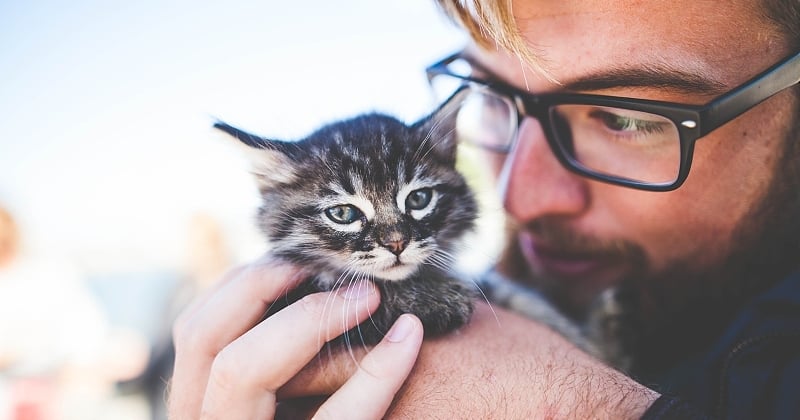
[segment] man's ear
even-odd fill
[[[458,94],[444,103],[431,113],[414,124],[412,128],[418,131],[419,135],[424,139],[421,146],[432,151],[439,159],[451,164],[455,164],[458,141],[456,126],[458,111],[463,100],[462,95]]]
[[[236,140],[235,144],[243,150],[250,162],[253,173],[256,177],[261,191],[271,189],[280,184],[292,183],[295,179],[295,166],[294,162],[287,153],[290,143],[278,140],[272,140],[248,133],[221,121],[216,121],[213,127],[226,133]]]

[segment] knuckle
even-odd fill
[[[209,379],[209,383],[218,389],[225,390],[231,390],[235,388],[248,386],[249,382],[246,373],[248,369],[246,365],[246,358],[240,357],[228,346],[217,355],[212,364]]]
[[[275,398],[275,394],[284,381],[281,377],[280,373],[275,370],[273,365],[267,363],[267,368],[250,354],[248,346],[237,346],[234,342],[220,351],[213,361],[209,376],[209,385],[228,394],[237,392],[258,390],[262,397]]]
[[[193,336],[196,341],[196,334],[192,325],[191,318],[186,314],[181,314],[174,322],[172,328],[172,335],[176,346],[183,346],[189,344]]]
[[[188,311],[182,311],[176,318],[173,322],[172,331],[173,339],[177,341],[183,341],[187,334],[189,329],[192,316]]]
[[[216,349],[211,349],[211,339],[209,331],[204,327],[197,316],[180,316],[174,323],[172,329],[173,340],[176,352],[181,352],[185,349],[192,352],[202,351],[203,352],[211,352]]]
[[[323,293],[314,293],[305,296],[299,300],[300,306],[304,311],[313,316],[317,317],[323,314],[325,307],[334,304],[335,299],[330,299],[330,295]]]
[[[240,287],[249,294],[258,293],[258,286],[264,282],[261,272],[257,270],[257,268],[251,265],[243,266],[233,271],[229,274],[231,283],[235,282],[238,285],[235,287]]]

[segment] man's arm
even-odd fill
[[[549,329],[520,316],[482,304],[477,306],[473,319],[469,325],[447,336],[425,342],[413,371],[399,392],[387,415],[391,418],[606,418],[639,418],[657,398],[658,394],[584,353]],[[326,393],[335,388],[355,369],[350,354],[344,353],[324,359],[307,368],[281,391],[283,398]]]

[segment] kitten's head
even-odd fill
[[[258,218],[259,225],[270,241],[275,254],[327,274],[330,282],[342,275],[385,280],[401,280],[413,274],[424,264],[443,267],[450,260],[455,241],[472,227],[476,214],[476,203],[463,177],[455,170],[456,142],[444,109],[410,126],[388,116],[371,114],[325,126],[304,139],[294,142],[267,139],[249,134],[219,121],[215,126],[235,137],[248,148],[263,199]]]

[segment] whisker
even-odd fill
[[[450,264],[456,261],[455,255],[445,250],[439,249],[429,257],[430,265],[446,271],[454,271],[450,268]],[[487,304],[492,312],[492,313],[499,328],[500,325],[499,318],[491,302],[488,297],[482,289],[479,282],[475,279],[474,275],[463,273],[459,273],[458,278],[473,285],[478,291],[483,299]]]
[[[495,319],[495,321],[498,327],[501,327],[501,322],[500,324],[499,318],[491,302],[486,294],[482,289],[479,281],[475,279],[473,275],[463,275],[461,278],[470,282],[478,291],[483,299],[487,304]]]
[[[426,152],[422,155],[419,154],[423,147],[428,145],[433,136],[433,135],[444,122],[452,117],[460,109],[457,107],[453,107],[443,110],[447,112],[443,115],[440,115],[439,118],[435,119],[432,124],[425,137],[420,144],[411,161],[417,162],[425,158],[436,146],[430,146]],[[453,128],[443,136],[445,138],[450,137],[456,129]]]
[[[438,251],[427,258],[426,258],[423,264],[430,265],[443,271],[448,272],[452,271],[452,266],[455,260],[453,257],[446,254],[439,253]]]
[[[346,325],[347,320],[345,316],[342,321],[346,324],[342,327],[347,331],[344,334],[344,338],[348,352],[351,358],[358,367],[360,363],[357,359],[353,350],[353,343],[350,336],[350,332],[353,328],[357,331],[363,345],[364,342],[360,327],[360,323],[348,331]],[[349,282],[349,287],[358,284],[364,280],[364,274],[360,272],[356,272]],[[363,298],[359,296],[353,303],[357,306],[359,305],[358,299]],[[346,309],[351,303],[351,301],[347,301],[345,307]]]
[[[436,253],[432,255],[427,259],[443,264],[445,269],[448,271],[455,261],[455,259],[446,255]]]
[[[345,280],[348,276],[352,276],[354,272],[350,266],[346,266],[341,273],[330,287],[331,291],[335,291],[344,285]],[[333,309],[332,300],[334,297],[333,292],[327,296],[323,309],[323,317],[330,316],[331,312]],[[326,345],[326,347],[329,358],[332,358],[332,346]],[[318,338],[318,342],[322,342],[322,325],[320,325]]]
[[[361,328],[361,322],[356,327],[361,344],[362,348],[365,352],[369,350]],[[362,273],[360,277],[359,281],[372,282],[374,283],[374,278],[371,278],[372,276],[366,273]],[[375,323],[371,312],[368,316],[369,321],[374,327]]]
[[[427,144],[433,142],[428,140],[432,139],[433,129],[432,130],[418,148],[417,151],[420,152],[423,150],[423,145],[427,149],[422,153],[415,153],[414,161],[421,161],[427,158],[429,154],[435,150],[436,146],[435,144]],[[452,129],[443,137],[449,137],[456,130]],[[444,139],[440,139],[440,141],[445,141]]]

